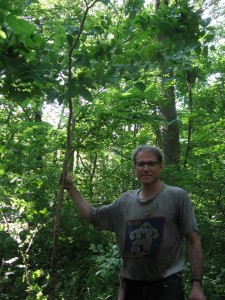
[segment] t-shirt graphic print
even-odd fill
[[[163,240],[164,233],[165,217],[149,217],[149,218],[138,220],[130,220],[126,222],[125,242],[124,247],[124,258],[150,258],[154,259],[158,256],[160,249],[161,243]]]

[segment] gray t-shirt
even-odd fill
[[[170,186],[163,184],[163,188],[154,198],[147,202],[143,203],[138,200],[138,195],[141,190],[132,190],[125,193],[116,201],[112,204],[93,209],[91,213],[91,222],[98,230],[107,230],[115,233],[123,262],[121,272],[121,277],[126,279],[153,281],[165,278],[175,273],[183,271],[184,265],[184,261],[182,253],[182,241],[183,237],[192,231],[197,229],[196,222],[191,202],[186,191],[180,188]]]

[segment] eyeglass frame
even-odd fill
[[[152,161],[142,162],[136,162],[135,165],[137,167],[140,169],[143,169],[145,166],[146,164],[148,167],[149,168],[153,168],[158,165],[161,164],[159,161],[154,161],[150,160]]]

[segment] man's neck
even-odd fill
[[[150,184],[142,185],[141,189],[140,194],[139,196],[142,201],[147,201],[152,198],[162,190],[162,186],[163,186],[160,180],[159,180],[155,182]]]

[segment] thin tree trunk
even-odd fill
[[[61,178],[61,183],[60,188],[58,194],[58,199],[56,211],[54,231],[54,237],[52,257],[51,270],[52,271],[51,276],[49,293],[48,298],[50,300],[55,300],[55,293],[57,270],[57,262],[58,252],[59,236],[61,217],[62,206],[63,202],[64,190],[64,184],[65,178],[69,163],[69,160],[72,153],[72,142],[74,134],[75,121],[73,117],[73,98],[68,98],[69,113],[67,127],[67,144],[63,164],[63,168]],[[90,5],[85,1],[86,6],[82,20],[80,26],[79,31],[68,53],[68,89],[70,88],[70,84],[73,77],[73,52],[77,45],[80,39],[87,16],[88,12],[95,4],[98,0],[94,0]]]
[[[73,110],[71,105],[68,121],[67,134],[67,144],[66,151],[63,164],[63,168],[60,188],[58,194],[58,200],[57,204],[55,220],[54,233],[53,249],[52,254],[51,272],[51,277],[49,295],[48,299],[51,300],[55,299],[55,290],[57,271],[57,262],[58,252],[59,236],[61,217],[62,206],[63,202],[64,190],[64,182],[69,161],[71,150],[71,145],[74,128]],[[69,102],[72,102],[71,98]]]
[[[184,163],[184,167],[186,167],[188,162],[189,154],[191,146],[191,142],[192,128],[193,127],[192,122],[192,115],[189,117],[188,126],[188,139],[186,151]],[[191,114],[192,114],[193,109],[192,92],[191,75],[189,71],[187,74],[188,96],[189,100],[189,110]]]

